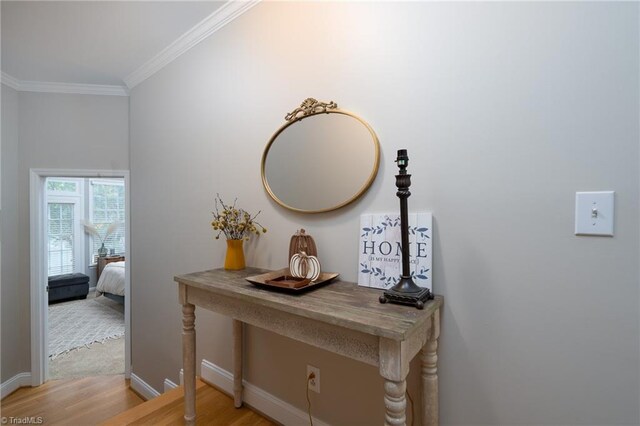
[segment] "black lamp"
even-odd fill
[[[396,194],[400,200],[401,230],[402,262],[402,272],[399,282],[390,289],[385,291],[379,299],[380,303],[384,303],[388,302],[415,306],[417,309],[423,309],[425,302],[434,298],[431,292],[428,288],[421,288],[411,279],[408,227],[408,214],[407,199],[411,194],[409,190],[411,183],[411,175],[406,170],[409,160],[406,149],[402,149],[397,151],[397,157],[396,161],[399,168],[399,173],[396,177],[396,185],[398,189]]]

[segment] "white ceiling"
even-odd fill
[[[84,84],[115,85],[124,86],[123,79],[136,70],[197,24],[223,5],[225,1],[149,1],[86,1],[37,1],[3,1],[1,3],[1,70],[18,80]]]

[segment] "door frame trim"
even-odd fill
[[[30,173],[30,292],[31,346],[31,378],[32,386],[38,386],[44,383],[48,377],[48,300],[45,287],[37,283],[47,282],[47,271],[45,265],[45,245],[44,240],[46,233],[44,219],[44,210],[46,202],[45,180],[49,177],[108,178],[123,178],[125,186],[125,255],[127,260],[125,270],[125,377],[130,379],[131,371],[131,309],[130,266],[131,262],[130,249],[130,172],[126,170],[94,170],[72,169],[39,169],[31,168]]]

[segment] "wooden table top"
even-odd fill
[[[270,270],[254,268],[247,268],[240,271],[230,271],[223,269],[217,269],[186,274],[173,277],[176,282],[205,290],[213,294],[218,294],[308,318],[366,333],[395,340],[405,340],[412,330],[424,324],[444,302],[441,295],[426,303],[423,310],[419,310],[414,307],[387,303],[382,305],[378,300],[383,291],[359,286],[355,283],[342,281],[337,278],[332,282],[319,288],[298,294],[292,294],[269,290],[250,283],[244,278],[269,272]]]

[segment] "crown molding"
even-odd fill
[[[19,90],[20,85],[20,81],[17,79],[4,72],[1,72],[1,76],[0,80],[2,84],[4,84],[16,90]]]
[[[133,88],[163,68],[177,58],[201,42],[245,12],[260,2],[260,0],[230,0],[202,21],[181,36],[155,56],[123,79],[129,89]]]
[[[123,96],[129,96],[129,90],[142,82],[154,74],[223,27],[260,2],[262,0],[229,0],[206,18],[197,24],[136,70],[123,79],[126,86],[47,82],[37,81],[22,81],[1,71],[1,82],[18,91],[54,93]]]
[[[72,94],[101,95],[120,96],[128,96],[129,94],[127,88],[123,86],[111,85],[82,84],[72,83],[42,82],[38,81],[20,81],[20,91],[37,92]]]
[[[23,81],[15,78],[4,72],[1,72],[1,82],[18,91],[27,92],[38,92],[51,93],[74,94],[98,95],[119,96],[129,96],[127,88],[123,86],[111,85],[82,84],[72,83],[49,82],[35,81]]]

